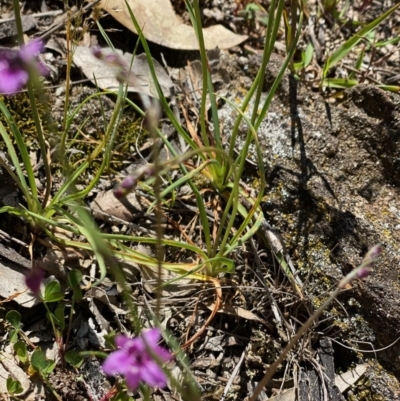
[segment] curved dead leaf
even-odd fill
[[[183,23],[175,13],[169,0],[127,0],[132,11],[147,40],[154,42],[160,45],[174,49],[185,50],[198,50],[198,44],[194,29],[190,26]],[[213,48],[227,49],[237,45],[246,40],[248,36],[242,35],[238,35],[232,32],[220,25],[214,25],[203,30],[206,49],[215,49]],[[133,32],[137,33],[130,16],[129,10],[125,3],[125,0],[102,0],[99,4],[100,7],[111,14],[120,23]]]
[[[268,329],[272,331],[273,329],[271,324],[266,321],[267,320],[262,319],[250,311],[247,310],[237,306],[227,305],[229,304],[224,304],[223,306],[219,308],[218,313],[226,314],[226,315],[238,317],[248,320],[252,320],[260,323],[267,327]],[[207,306],[209,310],[213,310],[215,307],[215,303],[212,304]]]
[[[128,222],[132,220],[134,211],[138,212],[142,212],[142,207],[137,198],[136,194],[133,192],[129,193],[124,199],[118,200],[114,195],[114,190],[100,191],[95,199],[89,204],[94,217],[103,221],[109,221],[110,217],[113,217]]]
[[[104,90],[117,90],[119,86],[119,82],[116,78],[120,67],[108,64],[94,56],[90,48],[82,46],[77,46],[74,51],[73,56],[73,61],[76,66],[80,68],[87,78]],[[131,66],[131,71],[135,76],[135,82],[129,84],[128,91],[139,93],[158,98],[157,92],[145,54],[136,55]],[[158,80],[164,95],[170,97],[170,90],[173,84],[163,67],[155,60],[153,60]],[[131,62],[132,54],[123,52],[117,48],[116,53],[122,56],[126,59],[128,66]],[[110,48],[103,48],[102,52],[107,54],[113,52]]]
[[[10,376],[18,380],[21,384],[23,391],[18,395],[22,396],[28,392],[30,388],[31,384],[28,376],[16,363],[12,356],[6,353],[2,353],[0,360],[0,390],[2,394],[7,394],[7,390],[6,379]]]

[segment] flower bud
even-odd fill
[[[135,177],[131,175],[128,176],[124,178],[124,179],[114,191],[114,196],[118,199],[120,199],[126,196],[137,184],[137,177]]]

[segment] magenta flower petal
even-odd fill
[[[36,39],[21,47],[19,54],[21,58],[22,59],[26,62],[28,63],[29,62],[33,59],[41,52],[43,52],[44,48],[43,42],[39,40]]]
[[[129,345],[135,340],[133,340],[125,335],[124,334],[120,334],[115,337],[115,343],[117,347],[122,348],[129,347]]]
[[[158,343],[161,335],[159,329],[155,328],[151,328],[153,329],[148,329],[142,332],[141,336],[143,337],[147,346],[151,348],[159,346],[158,345]]]
[[[15,93],[19,91],[23,85],[25,85],[28,79],[28,75],[27,71],[23,70],[17,70],[5,69],[1,70],[0,68],[0,93],[11,94]]]
[[[93,55],[97,58],[104,61],[106,64],[117,66],[124,69],[128,69],[130,67],[129,66],[126,60],[120,55],[116,53],[112,52],[104,51],[101,47],[97,46],[95,46],[91,48],[92,52]]]
[[[119,199],[126,196],[137,184],[137,177],[135,177],[130,175],[126,177],[125,177],[123,181],[121,183],[114,191],[114,196],[118,199]]]
[[[372,270],[368,267],[363,267],[365,268],[358,269],[356,270],[357,278],[361,279],[365,278],[371,274],[372,272]]]
[[[138,387],[141,381],[142,381],[142,377],[140,368],[136,366],[131,366],[126,373],[125,376],[127,386],[131,391],[135,391]]]
[[[102,50],[100,46],[96,45],[97,46],[92,46],[91,49],[92,53],[96,58],[101,59],[102,59],[103,55],[103,54]]]
[[[43,281],[44,277],[44,273],[40,268],[34,267],[30,272],[29,274],[25,276],[25,280],[27,287],[31,290],[34,295],[39,295],[41,285]]]
[[[37,62],[36,66],[35,66],[39,75],[46,76],[48,76],[50,71],[49,70],[41,61]]]
[[[146,364],[146,369],[144,369],[141,373],[141,377],[142,381],[153,387],[165,387],[165,386],[167,382],[167,376],[157,363],[153,361],[148,361]]]
[[[137,352],[146,352],[146,346],[153,350],[154,353],[154,348],[159,346],[158,345],[158,341],[160,337],[160,334],[158,329],[148,329],[143,331],[139,337],[135,339],[135,348]]]
[[[6,49],[0,49],[0,93],[12,94],[21,90],[28,80],[29,76],[29,71],[33,70],[42,75],[48,75],[48,70],[37,58],[37,54],[44,49],[43,43],[39,40],[35,40],[24,46],[22,46],[20,50]]]
[[[166,362],[170,361],[172,358],[172,356],[170,352],[164,348],[158,346],[153,352],[154,352],[161,361]]]
[[[131,391],[135,391],[141,382],[145,383],[151,386],[157,386],[164,387],[167,382],[167,376],[157,362],[161,361],[165,362],[172,359],[171,353],[158,345],[158,341],[161,335],[159,329],[149,329],[142,332],[140,336],[132,339],[124,335],[119,335],[115,337],[115,342],[119,349],[111,353],[103,363],[103,371],[108,375],[112,376],[119,374],[125,377],[127,386]],[[153,356],[158,359],[153,361]]]
[[[111,376],[116,374],[120,374],[124,375],[129,370],[131,365],[135,362],[133,357],[124,350],[120,349],[112,353],[107,357],[102,366],[104,373]]]

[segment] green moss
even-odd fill
[[[147,131],[143,130],[141,126],[141,121],[132,113],[125,113],[123,116],[116,133],[115,144],[111,159],[110,170],[108,173],[116,173],[121,171],[129,159],[135,151],[136,145],[140,146],[148,135]],[[0,96],[0,100],[5,104],[24,138],[25,143],[29,152],[37,152],[40,148],[37,138],[36,127],[33,119],[28,93],[21,93],[13,96]],[[89,118],[82,126],[78,134],[71,132],[66,144],[67,152],[71,166],[75,168],[85,161],[87,161],[88,156],[92,154],[96,147],[104,138],[106,127],[101,127],[97,130],[91,130],[91,135],[85,134],[85,127],[90,126],[97,126],[97,122],[93,121]],[[51,150],[57,145],[61,134],[54,125],[52,130],[44,124],[43,128],[45,137],[49,144]],[[97,171],[101,164],[104,154],[101,152],[98,158],[93,160],[89,168],[81,179],[84,181],[87,176],[93,176]],[[8,129],[8,125],[6,119],[2,113],[0,113],[0,120],[6,128],[12,139],[12,132]],[[37,105],[40,117],[44,120],[45,109],[38,101]],[[57,169],[57,160],[53,160],[53,174],[57,175],[59,172]],[[7,151],[4,141],[0,141],[0,151]]]
[[[39,144],[37,140],[36,126],[32,116],[32,111],[28,94],[26,93],[21,93],[11,96],[0,96],[0,101],[4,103],[14,120],[21,133],[24,137],[25,143],[30,151],[35,151],[39,149]],[[0,112],[0,121],[6,128],[8,133],[12,136],[12,132],[8,128],[7,120],[4,115]],[[42,118],[44,112],[43,107],[37,102],[38,111]],[[6,151],[4,142],[0,140],[0,150]]]
[[[380,393],[376,392],[372,386],[371,381],[368,377],[363,377],[357,381],[347,393],[346,398],[349,401],[382,401],[385,399]]]
[[[261,179],[258,177],[254,177],[254,178],[250,184],[251,188],[256,190],[259,191],[262,189],[261,186]]]
[[[148,132],[143,130],[141,125],[141,120],[137,119],[135,115],[124,114],[117,130],[115,138],[115,143],[111,158],[110,169],[107,173],[115,174],[119,172],[127,165],[126,161],[130,159],[135,152],[136,146],[140,146],[148,135]],[[69,162],[74,169],[87,160],[88,155],[91,155],[101,141],[103,141],[105,132],[101,131],[97,131],[95,135],[91,134],[89,139],[84,133],[85,127],[82,127],[82,134],[78,136],[74,139],[70,139],[67,143],[69,158]],[[102,152],[98,157],[91,162],[91,166],[88,170],[88,174],[95,174],[100,167],[104,156]]]

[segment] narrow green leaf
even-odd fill
[[[298,72],[302,69],[304,65],[303,62],[297,62],[293,64],[294,66],[295,71]]]
[[[13,344],[17,342],[18,341],[18,337],[19,329],[14,329],[10,331],[9,335],[10,343]]]
[[[28,201],[33,203],[33,199],[37,199],[37,191],[33,169],[29,156],[29,153],[22,135],[9,111],[6,107],[3,102],[0,101],[0,110],[7,121],[8,127],[12,131],[14,138],[14,142],[10,137],[2,123],[0,123],[0,133],[7,147],[7,153],[11,160],[19,179],[17,182],[19,186],[25,195],[28,196]],[[26,181],[24,172],[21,166],[21,163],[17,155],[16,148],[17,148],[21,157],[28,176],[29,184]],[[16,147],[13,145],[16,141]]]
[[[356,62],[355,69],[359,71],[361,68],[365,53],[365,48],[363,48],[359,55],[359,57],[358,57]]]
[[[358,84],[357,80],[338,78],[324,78],[322,82],[322,86],[325,87],[343,89],[350,88]]]
[[[378,85],[378,87],[384,90],[390,91],[396,93],[400,91],[400,86],[392,85]]]
[[[396,36],[387,40],[381,41],[376,42],[374,45],[375,48],[385,47],[386,46],[392,44],[390,45],[395,45],[399,43],[400,39],[400,36]]]
[[[305,69],[310,63],[311,63],[313,55],[314,49],[312,43],[308,43],[307,47],[303,53],[302,54],[303,64]]]
[[[132,21],[139,35],[140,40],[147,57],[148,63],[153,81],[155,84],[160,101],[165,114],[181,137],[182,136],[192,149],[197,149],[198,145],[184,129],[172,110],[168,102],[163,93],[158,81],[157,76],[149,47],[145,38],[142,33],[141,28],[134,16],[128,2],[125,0],[125,4],[129,12]],[[212,247],[210,230],[207,217],[206,210],[203,199],[197,187],[190,181],[188,183],[194,193],[198,209],[200,214],[200,218],[203,228],[203,233],[206,244],[207,252],[211,254]],[[156,130],[157,134],[166,145],[172,155],[177,156],[177,152],[171,144],[159,130]],[[187,170],[184,164],[180,164],[180,168],[185,175]],[[129,99],[126,99],[127,103],[134,105]],[[144,112],[140,110],[138,113],[144,115]]]
[[[57,321],[57,322],[62,332],[65,328],[65,305],[63,304],[58,304],[54,312],[54,316],[56,317]]]
[[[56,302],[63,300],[64,296],[64,294],[60,292],[54,292],[46,298],[42,300],[47,303]]]
[[[233,260],[227,258],[225,257],[219,256],[208,260],[207,262],[216,262],[218,263],[213,263],[213,268],[216,270],[212,271],[216,274],[221,273],[233,273],[235,269],[234,268],[235,265]]]
[[[41,373],[45,376],[49,375],[55,369],[56,363],[55,361],[51,360],[46,360],[45,363],[44,367],[41,371]]]
[[[381,15],[363,28],[345,42],[335,51],[329,56],[325,64],[323,74],[323,80],[327,75],[328,71],[348,54],[358,43],[370,33],[373,29],[383,21],[390,15],[398,8],[400,7],[400,3],[394,6]]]
[[[75,302],[77,302],[81,301],[83,296],[82,291],[82,289],[78,287],[73,290],[73,300],[74,298]]]

